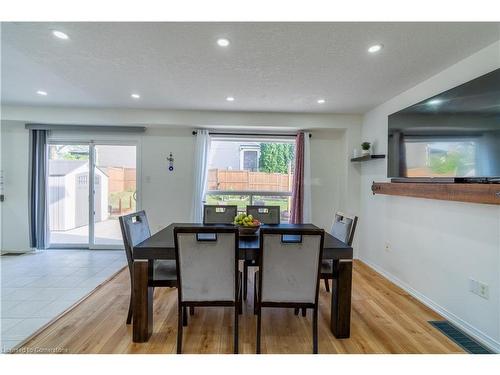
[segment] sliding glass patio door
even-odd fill
[[[48,230],[50,247],[87,247],[89,243],[89,218],[90,146],[86,144],[57,143],[59,144],[48,144],[47,193]]]
[[[93,178],[94,192],[93,196],[94,218],[93,232],[92,234],[94,247],[123,247],[123,242],[118,217],[136,211],[137,204],[136,155],[136,146],[130,145],[113,145],[95,144],[94,149],[94,171]]]
[[[48,168],[47,177],[48,185],[47,204],[48,218],[47,223],[50,248],[82,248],[99,249],[122,248],[123,245],[118,217],[137,210],[137,159],[136,144],[115,144],[91,142],[86,143],[60,143],[48,144]]]

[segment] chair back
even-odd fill
[[[341,212],[336,212],[334,220],[331,230],[331,235],[345,243],[351,246],[353,241],[355,230],[357,225],[358,217],[356,216],[349,216]]]
[[[222,227],[175,227],[174,234],[177,268],[177,273],[179,300],[183,302],[203,302],[226,301],[233,302],[237,301],[237,280],[239,260],[238,253],[238,228]]]
[[[203,224],[233,224],[235,216],[237,216],[237,205],[204,205]]]
[[[137,212],[119,217],[120,226],[129,268],[132,266],[133,258],[133,253],[132,251],[134,246],[142,242],[151,236],[151,234],[145,210]]]
[[[247,211],[247,215],[252,215],[254,219],[258,220],[263,224],[280,224],[280,206],[247,206],[246,213]]]
[[[261,302],[288,303],[317,303],[320,268],[324,238],[324,230],[317,228],[313,229],[273,228],[261,228],[259,293]]]

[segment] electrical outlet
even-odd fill
[[[489,299],[489,285],[478,281],[474,279],[470,278],[469,279],[469,291],[485,299]]]
[[[484,299],[489,299],[489,287],[488,285],[483,283],[479,283],[479,291],[478,295],[481,297],[486,298]]]
[[[391,246],[389,242],[385,242],[385,251],[390,252],[391,250]]]

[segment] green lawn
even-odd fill
[[[280,211],[287,211],[289,210],[287,197],[278,198],[266,197],[254,197],[254,201],[257,200],[264,202],[263,205],[270,205],[268,206],[279,205],[280,207]]]

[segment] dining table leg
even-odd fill
[[[335,337],[341,339],[350,337],[351,296],[352,290],[352,260],[333,260],[333,270],[331,312],[331,319],[330,328]]]
[[[148,260],[134,260],[133,265],[133,273],[134,277],[133,288],[133,342],[147,342],[152,334],[153,322],[153,287],[148,285]]]

